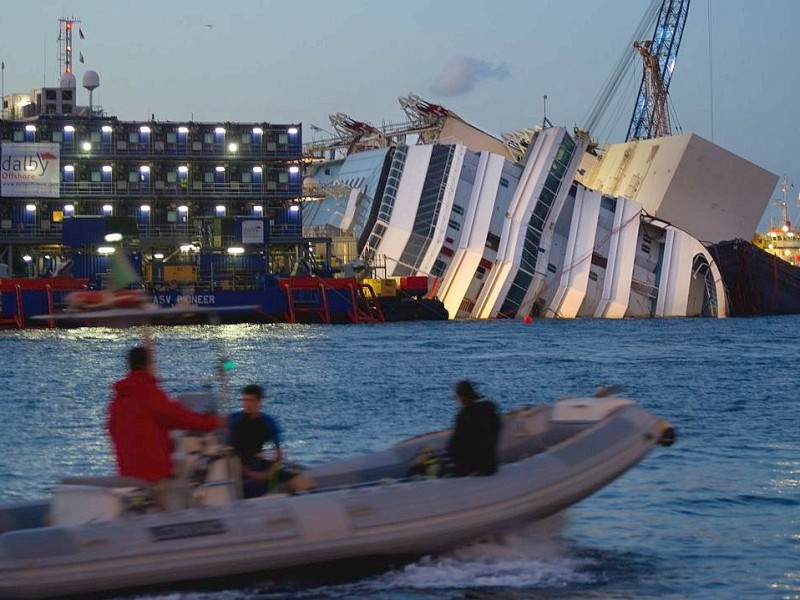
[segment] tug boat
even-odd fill
[[[312,490],[298,493],[274,492],[260,498],[242,499],[238,463],[213,433],[178,432],[175,439],[175,478],[158,494],[141,480],[115,477],[75,477],[61,480],[50,498],[0,506],[0,598],[46,598],[168,586],[183,582],[201,582],[234,575],[261,574],[284,568],[365,557],[408,557],[444,551],[475,539],[515,529],[524,522],[545,518],[566,508],[607,485],[642,460],[656,444],[671,445],[676,437],[673,427],[630,400],[608,391],[589,397],[569,397],[548,404],[516,409],[502,416],[498,472],[492,476],[437,477],[424,474],[410,476],[422,456],[443,452],[451,431],[442,430],[404,440],[384,450],[313,466],[303,472],[316,483]],[[194,410],[212,410],[217,398],[210,392],[186,394],[179,400]]]

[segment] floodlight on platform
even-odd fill
[[[109,233],[104,236],[105,241],[110,243],[114,243],[119,242],[121,241],[123,237],[121,233]]]
[[[240,255],[244,253],[244,248],[242,247],[229,247],[227,250],[228,253],[232,255]]]
[[[115,253],[115,248],[110,246],[102,246],[97,249],[98,254],[103,255],[110,255]]]

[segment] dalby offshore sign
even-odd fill
[[[2,151],[0,161],[0,192],[3,197],[39,197],[58,198],[60,181],[60,145],[55,143],[24,143],[2,142]]]

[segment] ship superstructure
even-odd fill
[[[351,238],[355,251],[365,262],[381,264],[389,276],[427,275],[453,318],[526,318],[532,316],[583,317],[726,316],[726,292],[719,273],[704,244],[732,238],[754,229],[777,177],[695,135],[670,136],[609,146],[597,154],[585,137],[548,125],[483,143],[487,137],[445,111],[448,139],[429,135],[414,144],[403,138],[363,152],[352,151],[343,158],[314,164],[309,182],[318,190],[335,189],[309,204],[307,224]],[[509,151],[495,152],[499,144]],[[459,127],[467,134],[459,140]]]
[[[772,203],[780,208],[780,218],[778,224],[771,218],[769,229],[764,232],[760,232],[753,236],[753,243],[766,252],[796,266],[800,266],[800,232],[789,218],[787,195],[790,187],[794,187],[785,175],[781,184],[782,198]]]
[[[58,86],[5,96],[0,132],[3,165],[0,210],[0,262],[8,265],[10,274],[34,276],[59,272],[99,281],[108,270],[112,252],[125,251],[153,284],[201,284],[212,280],[225,287],[242,286],[267,272],[290,273],[309,253],[309,244],[325,245],[325,239],[303,239],[300,201],[302,194],[302,123],[158,121],[127,121],[105,114],[99,105],[80,106],[73,67],[72,34],[79,22],[73,19],[61,19],[62,73]],[[100,84],[98,74],[87,70],[81,79],[90,96]],[[106,244],[105,235],[113,233],[123,236],[119,244]]]

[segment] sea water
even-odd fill
[[[218,363],[225,356],[237,364],[227,377],[230,400],[224,410],[235,409],[237,389],[253,381],[267,388],[266,408],[281,424],[288,458],[307,464],[382,448],[403,438],[450,425],[457,407],[451,391],[456,380],[469,378],[504,410],[593,391],[599,385],[622,384],[630,397],[676,426],[679,438],[672,448],[657,448],[632,470],[594,495],[550,519],[439,555],[391,565],[356,564],[345,570],[301,570],[275,578],[229,582],[213,589],[174,588],[135,597],[162,600],[223,600],[357,598],[397,600],[491,599],[800,598],[800,404],[796,345],[800,316],[744,319],[570,320],[440,322],[341,326],[238,325],[111,330],[99,329],[0,331],[0,502],[43,497],[62,475],[109,474],[114,468],[104,424],[109,385],[125,372],[125,353],[145,335],[152,335],[165,388],[176,394],[214,381]]]

